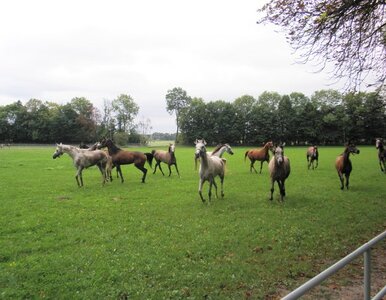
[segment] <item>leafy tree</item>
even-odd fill
[[[135,118],[139,111],[139,107],[134,101],[131,96],[122,94],[112,101],[112,107],[116,117],[118,127],[118,131],[128,132],[133,129],[134,125],[133,123]]]
[[[322,70],[329,61],[334,65],[334,74],[336,78],[348,78],[347,86],[356,89],[370,73],[374,75],[376,84],[381,85],[385,82],[386,74],[386,37],[385,33],[386,19],[386,2],[382,0],[363,1],[359,0],[352,1],[330,0],[313,1],[295,0],[271,0],[260,9],[261,16],[258,23],[272,23],[280,27],[284,31],[289,42],[295,50],[300,51],[300,56],[303,62],[316,59],[320,64]]]
[[[257,102],[255,98],[249,95],[244,95],[234,100],[233,105],[235,113],[236,125],[235,123],[236,129],[235,127],[237,137],[236,138],[236,142],[244,144],[252,138],[251,136],[253,132],[252,124],[253,116],[253,111],[252,109]]]
[[[97,125],[96,114],[97,110],[90,101],[83,97],[76,97],[71,100],[70,104],[73,109],[77,114],[76,123],[78,124],[79,128],[77,132],[77,136],[76,137],[78,141],[82,141],[87,142],[95,140],[97,138],[96,129]]]
[[[176,142],[178,142],[178,136],[180,124],[180,116],[183,110],[190,104],[191,100],[192,99],[188,96],[186,91],[179,87],[177,87],[170,90],[168,90],[166,95],[167,111],[171,114],[174,112],[176,116]]]

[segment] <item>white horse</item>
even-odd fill
[[[221,197],[224,198],[223,186],[225,171],[225,163],[220,157],[214,156],[210,156],[206,151],[206,144],[205,140],[195,140],[195,149],[196,147],[195,154],[196,158],[200,157],[200,166],[199,173],[200,177],[199,184],[199,194],[202,202],[206,202],[202,195],[202,187],[205,181],[209,181],[209,190],[208,194],[210,203],[211,199],[211,195],[212,185],[214,185],[216,194],[216,198],[218,198],[217,191],[217,186],[215,182],[215,177],[219,175],[221,182]]]
[[[275,181],[277,181],[279,188],[281,197],[281,201],[284,201],[285,191],[285,181],[288,177],[290,173],[290,162],[288,158],[284,154],[284,145],[275,147],[272,151],[273,155],[270,161],[268,166],[270,174],[271,180],[271,193],[270,200],[274,199],[273,198],[274,186]]]
[[[91,151],[87,149],[80,149],[76,147],[69,145],[65,145],[61,143],[57,145],[56,150],[53,155],[53,159],[60,157],[63,153],[67,153],[73,160],[74,165],[77,170],[75,178],[79,187],[83,187],[83,182],[82,173],[83,169],[96,165],[97,165],[100,170],[102,174],[102,184],[106,183],[106,170],[108,167],[108,156],[105,152],[101,150],[97,150]]]
[[[210,156],[216,156],[222,158],[223,154],[226,152],[231,155],[235,154],[234,153],[231,147],[228,143],[224,144],[221,144],[217,145],[215,149],[211,152],[206,153]],[[199,159],[196,155],[195,160],[195,169],[197,169],[197,160]],[[226,160],[224,157],[223,161],[226,162]]]

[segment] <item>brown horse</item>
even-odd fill
[[[377,138],[376,141],[376,149],[378,149],[378,155],[379,163],[381,171],[386,173],[386,150],[384,149],[383,140],[379,138]]]
[[[312,146],[307,149],[307,152],[306,154],[308,167],[309,170],[312,165],[312,169],[317,168],[318,166],[318,157],[319,155],[317,146]],[[314,161],[316,161],[316,166],[314,166]]]
[[[285,191],[285,181],[290,174],[290,162],[288,158],[284,154],[284,144],[276,147],[272,149],[273,156],[269,163],[268,168],[270,173],[271,181],[271,194],[270,199],[272,202],[273,198],[274,186],[275,181],[277,182],[280,190],[281,201],[284,201]]]
[[[162,174],[164,175],[164,173],[161,167],[161,162],[163,162],[167,164],[169,169],[169,176],[171,176],[171,165],[175,165],[175,166],[178,176],[180,176],[177,165],[175,154],[175,146],[174,144],[170,144],[168,150],[169,151],[157,150],[152,150],[152,154],[155,160],[156,160],[156,165],[153,174],[155,174],[157,167],[158,166]]]
[[[107,147],[109,155],[111,156],[113,165],[117,168],[117,171],[121,177],[121,181],[123,184],[124,180],[121,169],[121,165],[130,164],[134,163],[135,167],[143,172],[142,183],[145,183],[146,173],[147,175],[147,170],[144,166],[147,160],[151,168],[153,157],[152,153],[144,153],[137,151],[127,151],[120,148],[115,145],[111,139],[107,139],[103,138],[100,142],[100,147]]]
[[[261,163],[260,170],[260,174],[261,174],[264,161],[269,162],[269,157],[270,159],[269,153],[269,149],[273,148],[273,144],[271,140],[265,144],[263,148],[258,149],[254,149],[246,151],[244,160],[246,160],[247,155],[250,160],[251,164],[250,165],[250,172],[252,172],[252,168],[257,173],[256,168],[255,170],[254,166],[255,161],[260,161]]]
[[[350,174],[352,170],[352,164],[349,158],[350,153],[351,154],[359,154],[360,152],[356,147],[355,145],[351,144],[347,144],[343,153],[336,158],[335,165],[341,184],[341,190],[345,189],[344,188],[344,179],[343,175],[345,175],[346,179],[346,188],[349,189],[349,180]]]

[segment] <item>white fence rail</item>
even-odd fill
[[[360,255],[364,254],[364,299],[369,300],[371,297],[371,248],[375,245],[382,240],[386,238],[386,231],[383,232],[351,253],[330,267],[308,281],[287,295],[281,300],[288,300],[297,299],[303,295],[308,291],[314,287],[318,285],[327,278],[332,275],[345,266]],[[379,300],[383,298],[386,294],[386,285],[374,296],[373,300]]]

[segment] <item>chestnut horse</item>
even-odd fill
[[[145,183],[146,173],[147,175],[147,170],[144,166],[147,160],[151,168],[153,157],[152,153],[144,153],[137,151],[127,151],[120,148],[115,145],[111,139],[104,138],[100,142],[100,147],[107,147],[109,155],[111,156],[113,165],[117,168],[117,171],[121,177],[121,181],[123,184],[124,180],[121,169],[121,165],[130,164],[134,163],[135,167],[143,172],[142,183]]]
[[[376,149],[378,149],[378,155],[379,163],[381,171],[386,173],[386,151],[384,148],[383,142],[382,139],[378,138],[376,140]]]
[[[312,169],[317,168],[318,166],[318,157],[319,155],[317,146],[312,146],[307,149],[307,152],[306,154],[308,167],[309,170],[312,165]],[[316,161],[316,165],[314,168],[314,161]]]
[[[343,175],[345,175],[346,179],[346,188],[349,189],[349,180],[350,174],[352,170],[352,164],[349,158],[350,154],[359,154],[360,152],[356,147],[355,145],[351,144],[346,144],[346,146],[344,152],[336,158],[335,165],[341,184],[341,190],[345,189],[344,188],[344,179]]]
[[[247,155],[250,160],[251,164],[250,165],[250,172],[252,172],[252,168],[257,173],[256,168],[255,170],[254,165],[255,161],[260,161],[261,163],[260,170],[260,174],[261,174],[264,161],[269,162],[269,157],[270,159],[269,153],[269,149],[273,148],[273,144],[271,140],[265,144],[263,148],[258,149],[254,149],[246,151],[245,154],[244,160],[246,160]]]
[[[169,176],[171,176],[171,165],[175,165],[175,166],[178,176],[180,176],[177,165],[175,154],[175,146],[174,144],[170,144],[168,150],[169,151],[157,150],[152,150],[152,154],[154,158],[156,161],[155,170],[154,168],[153,174],[155,174],[157,167],[158,166],[162,174],[164,175],[164,173],[161,167],[161,162],[163,162],[167,164],[169,169]]]
[[[284,201],[285,191],[285,181],[290,174],[290,162],[288,158],[284,154],[284,144],[276,147],[272,149],[273,156],[269,163],[268,168],[270,173],[271,181],[271,194],[270,199],[272,202],[273,198],[274,186],[275,181],[277,182],[280,190],[281,201]]]

